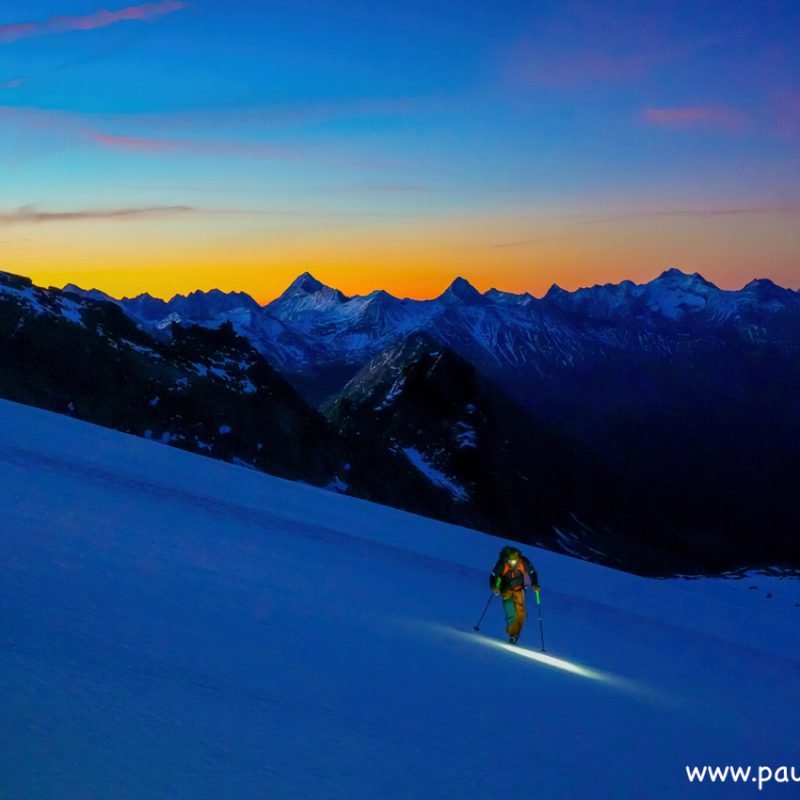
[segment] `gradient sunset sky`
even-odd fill
[[[145,291],[164,297],[197,289],[245,290],[263,303],[305,271],[351,295],[382,288],[399,296],[434,297],[459,274],[478,287],[542,293],[554,282],[568,289],[629,278],[642,283],[673,265],[733,289],[762,276],[794,289],[800,288],[800,3],[765,0],[675,0],[580,2],[521,0],[286,0],[168,0],[128,5],[81,0],[4,0],[0,9],[0,268],[48,285],[80,284],[121,296]]]

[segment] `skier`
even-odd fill
[[[500,557],[489,577],[490,587],[495,594],[502,597],[509,643],[515,644],[518,640],[526,618],[526,612],[524,592],[527,587],[539,592],[538,576],[535,569],[527,557],[523,556],[518,549],[512,546],[505,546],[500,552]]]

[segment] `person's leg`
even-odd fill
[[[506,626],[509,636],[517,640],[525,623],[526,617],[526,613],[524,591],[520,590],[509,593],[512,595],[508,600],[514,605],[513,623]]]
[[[504,592],[502,595],[503,608],[505,616],[506,627],[509,637],[513,636],[512,631],[516,623],[517,607],[514,596],[516,593],[512,591],[510,592]]]

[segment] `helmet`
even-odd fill
[[[502,549],[500,554],[502,558],[506,561],[511,562],[517,562],[521,556],[520,551],[516,548],[509,546],[507,546]]]

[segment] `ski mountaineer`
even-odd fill
[[[505,546],[500,552],[500,557],[489,577],[490,587],[495,594],[502,597],[509,643],[515,644],[518,640],[526,618],[525,589],[530,588],[539,592],[538,574],[528,558],[522,555],[518,549],[512,546]]]

